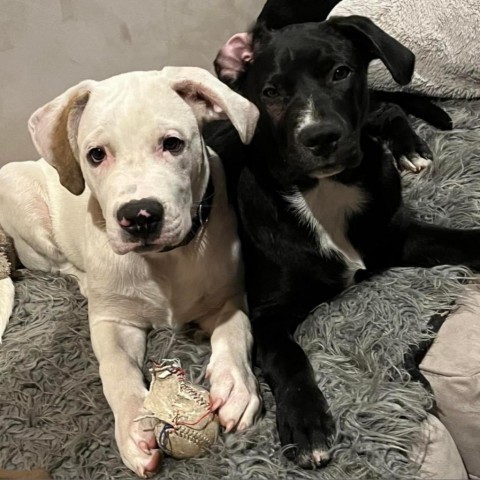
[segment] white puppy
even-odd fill
[[[13,239],[20,259],[27,268],[72,274],[78,279],[81,290],[88,298],[89,318],[93,348],[98,360],[105,395],[114,413],[116,438],[123,462],[140,476],[147,476],[158,468],[161,457],[148,424],[132,421],[144,413],[142,406],[146,392],[142,371],[148,330],[162,324],[195,321],[211,335],[212,352],[207,372],[211,385],[211,401],[227,431],[235,427],[241,430],[253,423],[259,411],[260,401],[250,359],[252,340],[245,304],[240,249],[234,214],[227,202],[223,170],[218,157],[204,146],[201,129],[205,121],[228,117],[246,143],[252,138],[258,113],[255,107],[204,70],[190,67],[167,67],[160,71],[125,73],[100,82],[88,80],[80,83],[35,112],[28,124],[34,143],[44,159],[34,162],[11,163],[0,169],[0,224]]]

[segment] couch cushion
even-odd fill
[[[412,457],[414,461],[420,465],[419,472],[422,479],[431,480],[455,480],[468,479],[468,476],[457,448],[450,434],[444,425],[434,416],[429,414],[423,425],[423,441],[418,445],[418,449],[414,451]]]
[[[480,291],[470,289],[460,308],[448,317],[439,332],[436,339],[420,366],[421,370],[430,382],[436,397],[440,419],[450,432],[459,450],[469,474],[479,477],[480,473]]]

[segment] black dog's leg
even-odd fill
[[[374,244],[375,248],[368,251],[364,257],[364,261],[368,271],[377,273],[393,267],[421,267],[428,268],[440,265],[463,265],[480,272],[480,229],[457,229],[444,227],[411,220],[408,213],[401,208],[392,220],[385,233],[379,233],[380,241]]]
[[[329,461],[328,445],[334,432],[334,424],[326,400],[316,384],[312,367],[304,351],[295,341],[283,322],[277,318],[271,320],[261,317],[253,321],[253,332],[256,344],[257,359],[275,397],[277,425],[282,446],[286,448],[285,455],[303,468],[314,468],[325,464]]]
[[[327,462],[329,458],[328,445],[334,433],[334,424],[325,399],[318,387],[311,364],[301,346],[294,341],[293,334],[298,326],[315,306],[340,292],[345,282],[341,274],[334,280],[325,281],[325,271],[344,272],[344,265],[335,259],[331,263],[318,254],[318,244],[306,226],[299,226],[297,217],[286,205],[282,195],[264,189],[264,179],[261,174],[255,176],[248,167],[242,171],[238,184],[238,210],[242,221],[240,235],[246,268],[245,281],[257,361],[275,397],[277,425],[282,446],[286,448],[285,454],[304,468],[314,468]]]
[[[430,267],[438,265],[464,265],[476,270],[480,270],[480,229],[454,229],[417,222],[412,222],[404,228],[404,235],[400,266],[411,266]]]
[[[446,131],[452,130],[453,126],[453,121],[449,114],[442,108],[434,103],[431,98],[406,92],[383,92],[370,90],[370,100],[373,105],[380,102],[391,103],[399,105],[405,112],[423,120],[438,129]]]
[[[405,112],[397,105],[386,103],[377,103],[372,106],[365,129],[368,134],[379,138],[386,143],[392,153],[399,168],[411,171],[417,173],[426,168],[430,165],[433,159],[433,155],[430,149],[424,140],[419,137],[413,129]]]

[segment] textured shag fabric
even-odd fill
[[[416,69],[412,82],[403,88],[404,91],[420,93],[432,96],[454,98],[480,98],[480,63],[478,59],[480,48],[480,0],[343,0],[332,10],[331,15],[363,15],[369,17],[388,33],[412,50],[416,56]],[[376,89],[397,91],[400,87],[394,82],[385,67],[378,61],[374,61],[370,68],[370,83]]]
[[[322,471],[303,471],[287,461],[281,454],[276,431],[272,395],[262,380],[266,413],[259,423],[247,433],[223,435],[209,456],[185,461],[166,460],[158,479],[323,479],[415,479],[418,469],[407,457],[419,436],[421,422],[432,399],[419,384],[409,381],[401,361],[408,346],[424,338],[422,331],[433,313],[459,298],[464,284],[473,275],[467,269],[458,267],[439,267],[432,269],[395,269],[352,288],[330,303],[320,305],[298,330],[298,338],[312,361],[318,380],[330,403],[339,430],[332,462]],[[134,476],[121,462],[114,441],[113,416],[103,396],[97,364],[90,345],[85,301],[72,280],[38,273],[27,273],[16,284],[16,308],[0,349],[0,466],[13,469],[45,468],[57,479],[130,479]],[[480,225],[480,102],[461,102],[445,104],[454,118],[456,127],[452,132],[438,132],[425,125],[418,126],[436,154],[435,167],[417,176],[405,174],[405,196],[410,206],[425,220],[462,227]],[[178,332],[163,327],[150,335],[147,358],[179,357],[193,381],[202,381],[211,348],[204,336],[194,331]]]
[[[12,241],[10,240],[0,226],[0,280],[7,278],[11,274],[15,267],[15,258]]]

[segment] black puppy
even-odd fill
[[[452,121],[448,114],[428,98],[414,94],[395,92],[383,92],[370,90],[368,126],[370,135],[380,138],[389,148],[400,169],[418,172],[429,166],[434,157],[426,142],[415,133],[406,114],[408,113],[422,119],[439,129],[451,131]],[[259,29],[279,29],[292,24],[324,21],[340,0],[267,0],[255,23],[255,28],[258,34]],[[219,54],[215,62],[216,71],[220,78],[234,88],[239,74],[252,59],[250,52],[252,48],[252,34],[244,33],[233,36]]]
[[[398,83],[407,84],[413,73],[414,55],[365,17],[353,16],[289,26],[275,32],[260,29],[254,32],[255,50],[242,59],[249,64],[235,82],[244,95],[258,106],[261,117],[251,145],[243,146],[231,128],[217,125],[215,133],[208,132],[208,141],[223,159],[240,218],[240,228],[246,271],[246,285],[258,361],[276,399],[278,428],[282,445],[295,445],[286,451],[300,466],[313,468],[329,460],[328,445],[335,430],[324,396],[318,388],[308,358],[293,338],[296,327],[316,305],[335,296],[350,285],[359,271],[378,272],[393,266],[431,266],[439,264],[461,264],[480,268],[480,230],[454,230],[429,225],[413,220],[402,206],[401,179],[390,152],[366,128],[369,105],[367,70],[370,60],[380,58]]]

